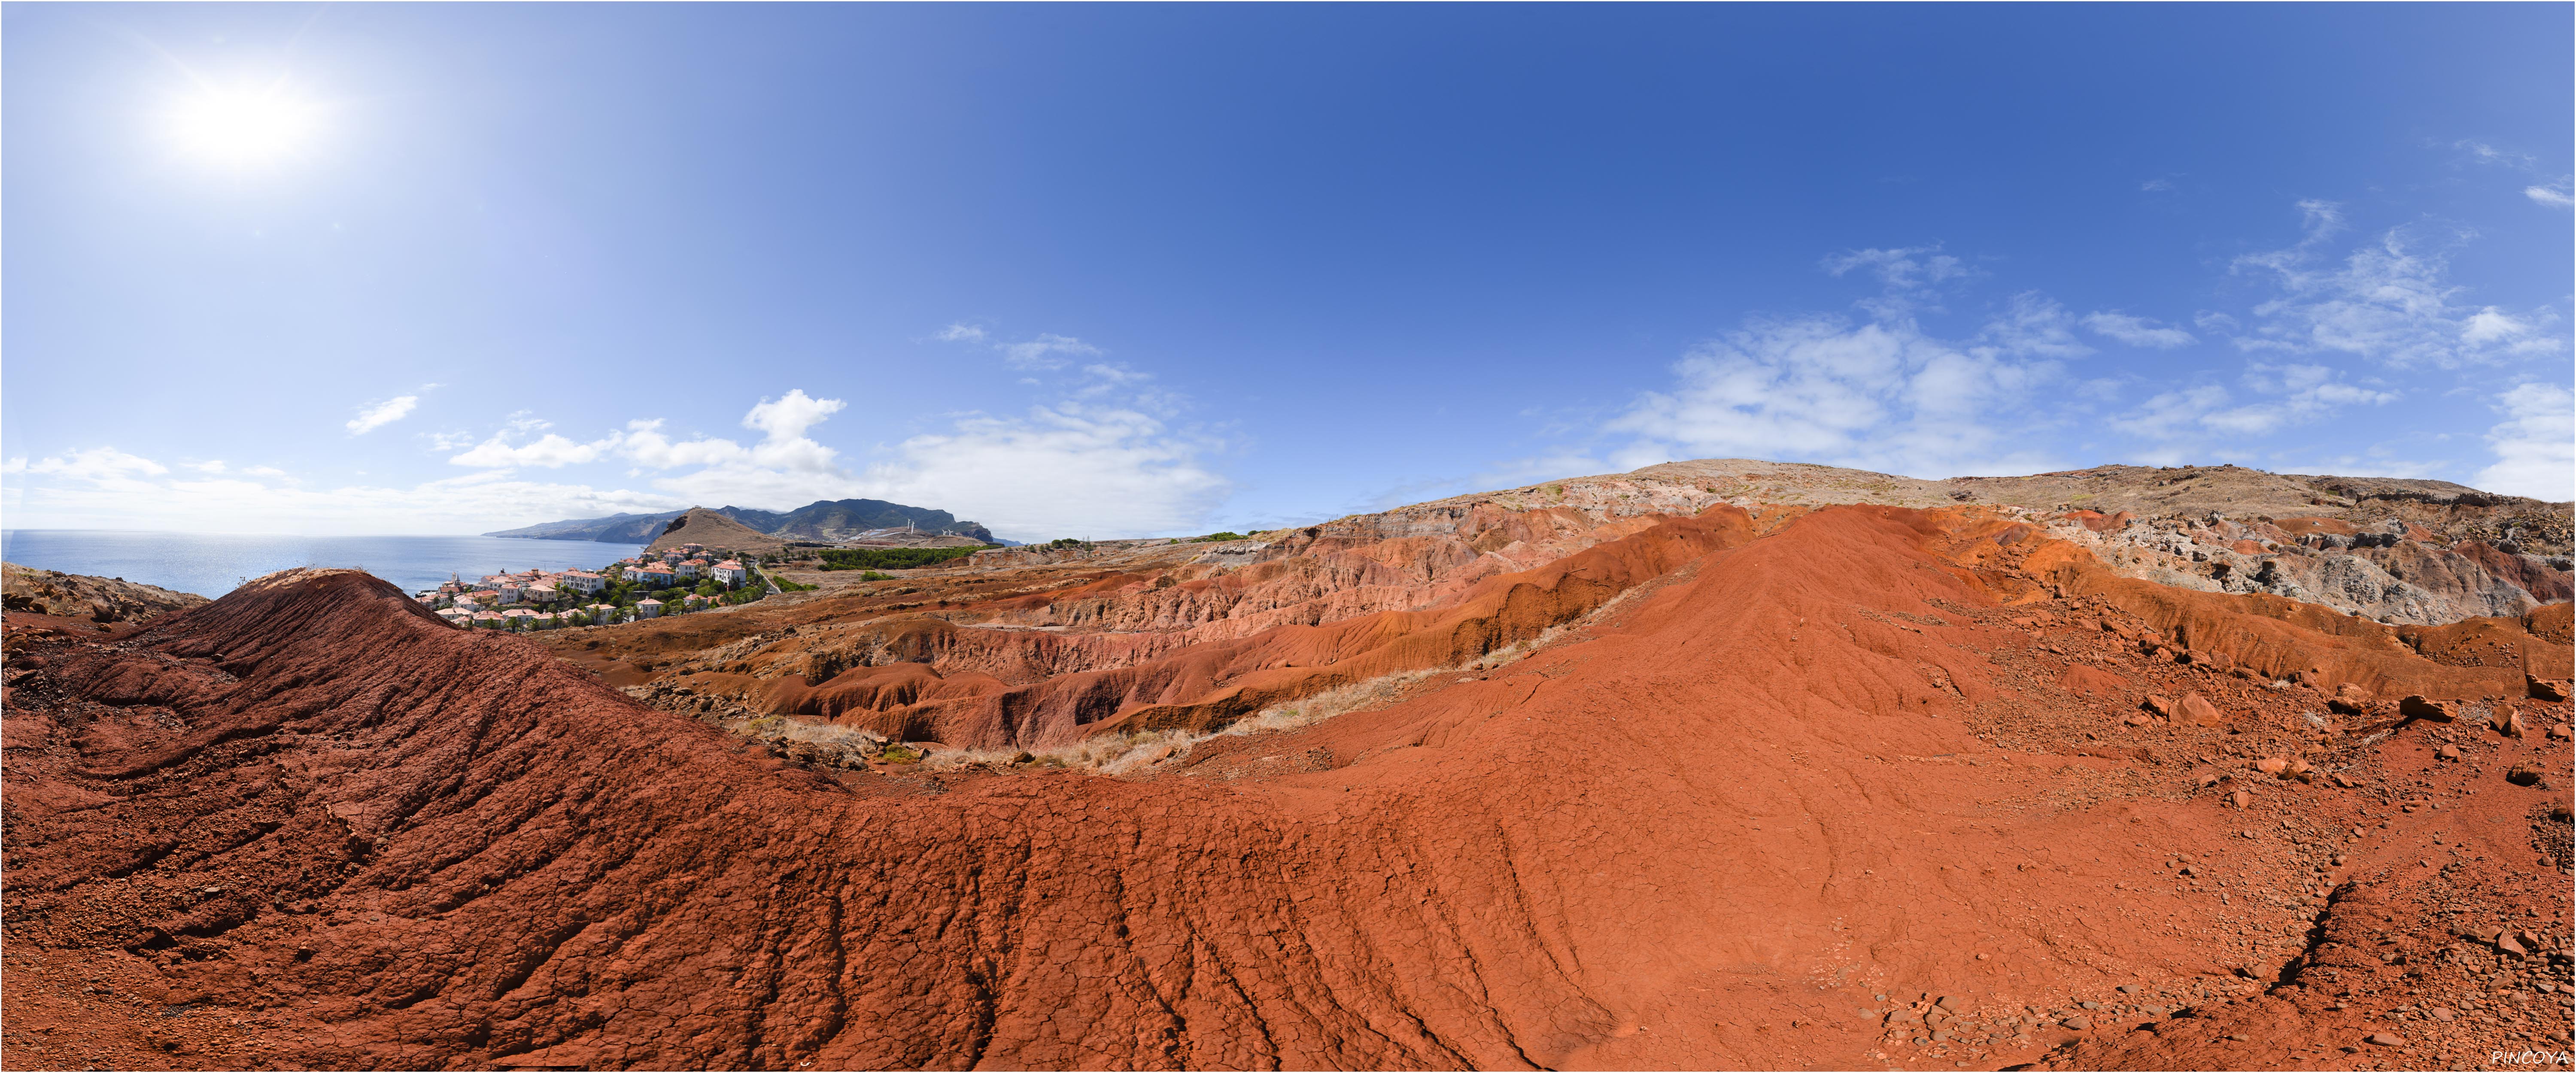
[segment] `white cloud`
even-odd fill
[[[361,408],[359,415],[345,424],[351,435],[362,435],[379,427],[399,420],[411,413],[419,401],[418,395],[404,395]]]
[[[765,398],[748,412],[742,422],[745,427],[765,432],[772,441],[802,438],[809,429],[845,407],[845,403],[838,399],[816,399],[808,396],[800,389],[792,389],[775,401]]]
[[[917,436],[900,443],[896,460],[869,467],[862,480],[872,494],[902,502],[937,503],[962,517],[971,517],[1014,539],[1127,535],[1184,530],[1198,526],[1230,489],[1230,483],[1200,460],[1221,446],[1212,440],[1175,432],[1155,417],[1132,407],[1065,402],[1031,408],[1024,416],[1007,418],[962,414],[947,432]]]
[[[497,470],[403,487],[357,484],[313,488],[267,466],[242,472],[272,478],[268,482],[231,476],[175,479],[96,479],[74,476],[12,485],[8,490],[10,514],[48,527],[169,529],[183,526],[198,532],[390,533],[405,534],[471,533],[546,520],[627,512],[652,513],[686,505],[661,495],[512,480]]]
[[[2177,327],[2162,325],[2152,320],[2112,310],[2091,312],[2081,322],[2087,330],[2128,346],[2157,349],[2171,349],[2196,343],[2196,337]]]
[[[970,413],[953,416],[946,430],[908,438],[892,448],[894,458],[854,472],[811,433],[846,403],[793,390],[750,407],[741,424],[764,435],[751,443],[718,437],[672,438],[659,418],[632,421],[622,432],[585,444],[551,434],[516,446],[506,432],[451,460],[459,464],[491,467],[556,466],[616,457],[632,461],[660,497],[687,503],[785,508],[825,499],[867,496],[947,509],[1014,538],[1135,535],[1192,528],[1230,488],[1201,458],[1221,445],[1205,437],[1175,432],[1165,424],[1181,400],[1139,389],[1151,375],[1118,365],[1087,366],[1082,387],[1019,418]]]
[[[95,482],[119,482],[166,474],[168,469],[159,463],[109,447],[70,451],[63,455],[47,457],[31,462],[23,457],[10,459],[2,471],[9,473],[60,477]]]
[[[2217,385],[2202,385],[2163,392],[2152,397],[2131,413],[2112,419],[2110,426],[2131,435],[2152,439],[2171,439],[2197,427],[2201,417],[2224,406],[2231,398],[2225,388]]]
[[[2321,419],[2346,406],[2383,405],[2399,398],[2398,393],[2344,382],[2337,371],[2321,364],[2249,364],[2243,379],[2246,389],[2263,398],[2236,406],[2224,386],[2202,385],[2159,393],[2134,410],[2110,419],[2109,427],[2129,435],[2158,440],[2238,441]]]
[[[2168,192],[2176,189],[2176,185],[2170,180],[2158,178],[2143,181],[2140,186],[2141,192]]]
[[[2521,169],[2529,169],[2536,166],[2538,159],[2528,154],[2499,149],[2495,146],[2472,139],[2463,139],[2453,143],[2454,148],[2466,151],[2474,163],[2500,165]]]
[[[2331,203],[2307,201],[2298,204],[2306,218],[2306,236],[2291,248],[2237,258],[2232,270],[2270,279],[2280,290],[2280,296],[2254,307],[2254,332],[2231,340],[2244,351],[2305,355],[2326,352],[2350,353],[2397,367],[2426,366],[2445,368],[2560,351],[2564,341],[2539,333],[2545,312],[2517,318],[2491,307],[2470,308],[2454,303],[2463,290],[2447,281],[2447,259],[2401,227],[2333,262],[2320,256],[2326,239],[2342,227],[2341,210]],[[2449,237],[2456,242],[2474,237],[2463,231]]]
[[[659,419],[630,422],[620,448],[621,454],[647,468],[665,471],[690,466],[701,467],[693,472],[655,480],[655,486],[689,496],[749,506],[791,507],[848,494],[852,479],[837,463],[838,452],[806,435],[816,425],[846,406],[842,400],[813,398],[796,388],[775,399],[764,398],[744,415],[742,426],[765,433],[763,438],[747,447],[729,439],[703,437],[675,442],[661,434]]]
[[[1826,257],[1822,263],[1825,270],[1838,278],[1856,269],[1868,269],[1890,287],[1910,289],[1924,287],[1968,276],[1971,272],[1960,258],[1941,253],[1938,245],[1923,247],[1852,250]]]
[[[2032,449],[2025,431],[2047,421],[2028,405],[2033,389],[2060,379],[2060,365],[2047,357],[2015,361],[2015,353],[2044,353],[2052,344],[2042,331],[2035,352],[2002,345],[1961,347],[1924,335],[1913,323],[1850,325],[1833,317],[1760,322],[1695,348],[1673,367],[1677,383],[1670,391],[1647,392],[1604,428],[1636,438],[1609,455],[1617,466],[1643,465],[1671,459],[1726,456],[1809,461],[1925,476],[2044,468],[2057,460]],[[2005,336],[2029,331],[2028,318],[2006,317]],[[2047,320],[2036,308],[2022,311]]]
[[[2560,503],[2576,497],[2576,392],[2554,384],[2526,383],[2498,396],[2497,406],[2508,418],[2491,429],[2486,438],[2499,460],[2476,475],[2472,484],[2486,490]]]
[[[1014,342],[1000,341],[981,326],[954,322],[934,335],[942,341],[989,347],[1003,355],[1006,364],[1015,369],[1043,371],[1061,369],[1079,358],[1101,356],[1104,351],[1077,338],[1051,333],[1041,333],[1030,339]]]
[[[1992,355],[2074,358],[2092,354],[2095,350],[2076,339],[2072,331],[2074,320],[2060,304],[2036,291],[2019,293],[2009,299],[2004,311],[1989,320],[1976,337],[1974,349]]]
[[[186,468],[209,474],[220,474],[226,471],[226,463],[221,460],[209,460],[184,464]]]
[[[2532,185],[2525,188],[2524,193],[2533,202],[2550,208],[2565,209],[2576,207],[2576,198],[2571,195],[2564,182],[2555,186],[2541,185]]]
[[[1017,369],[1056,369],[1068,364],[1068,358],[1057,356],[1083,357],[1100,355],[1102,351],[1075,338],[1047,333],[1043,333],[1033,339],[1014,343],[999,344],[1007,363]]]
[[[489,468],[505,468],[527,466],[553,468],[596,461],[616,447],[618,440],[615,436],[589,443],[578,443],[557,434],[548,433],[537,440],[523,445],[511,446],[499,435],[449,459],[452,464]]]

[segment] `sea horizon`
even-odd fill
[[[0,529],[0,558],[23,567],[113,578],[217,598],[252,578],[297,567],[360,568],[409,592],[432,588],[454,576],[470,579],[493,573],[537,567],[552,570],[600,566],[641,552],[643,544],[513,537],[388,535],[203,534],[161,530],[103,529]]]

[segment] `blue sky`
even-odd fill
[[[2571,496],[2571,7],[2566,5],[1748,6],[13,6],[0,7],[2,461],[7,525],[287,532],[466,532],[628,510],[872,496],[956,511],[1017,539],[1186,533],[1280,523],[1670,459],[1742,455],[1930,475],[2023,473],[2109,462],[2231,462],[2285,471],[2427,476],[2559,500]]]

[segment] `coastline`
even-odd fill
[[[0,529],[0,559],[33,568],[122,579],[212,598],[220,597],[248,579],[295,567],[361,568],[410,592],[435,587],[453,575],[467,577],[531,568],[560,569],[596,567],[641,552],[641,544],[479,536],[305,536],[290,534],[199,534],[154,530]]]

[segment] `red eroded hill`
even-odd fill
[[[1590,610],[1578,633],[1512,664],[1429,683],[1395,703],[1276,734],[1225,737],[1139,779],[1004,765],[911,778],[799,768],[696,720],[643,707],[527,641],[455,631],[358,573],[282,574],[105,644],[64,638],[10,648],[7,729],[8,1059],[17,1069],[82,1065],[444,1067],[1851,1067],[2447,1065],[2498,1046],[2564,1046],[2568,899],[2566,702],[2527,697],[2550,624],[2495,618],[2429,641],[2267,597],[2176,591],[2115,576],[2007,517],[1839,506],[1752,531],[1685,525],[1342,632],[1296,625],[1162,657],[1226,662],[1166,713],[1180,722],[1271,674],[1421,668]],[[2416,648],[2515,652],[2518,663],[2429,658]],[[1570,601],[1517,618],[1512,600]]]

